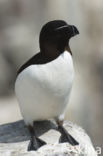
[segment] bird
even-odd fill
[[[58,128],[57,129],[61,134],[60,143],[67,142],[74,146],[79,145],[78,141],[70,135],[64,127],[63,124],[64,119],[66,110],[70,97],[72,87],[74,79],[74,73],[73,58],[71,49],[69,43],[70,39],[75,36],[79,34],[77,27],[69,24],[63,20],[54,20],[46,23],[42,28],[40,32],[39,39],[40,52],[36,54],[25,63],[21,66],[17,73],[15,84],[15,91],[19,104],[22,115],[25,123],[29,130],[31,138],[28,147],[28,151],[37,150],[42,146],[46,144],[46,142],[36,136],[34,124],[36,121],[40,121],[54,119],[56,122]]]

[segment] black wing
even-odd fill
[[[28,60],[26,63],[21,66],[17,73],[17,75],[21,73],[24,69],[31,65],[36,64],[44,64],[48,62],[42,55],[43,54],[39,53],[37,54]]]

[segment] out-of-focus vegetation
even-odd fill
[[[39,47],[38,42],[40,29],[45,23],[51,20],[60,19],[66,20],[68,23],[73,24],[77,26],[80,32],[80,36],[71,39],[70,43],[73,54],[73,57],[75,69],[75,81],[72,92],[71,98],[66,116],[66,119],[69,119],[84,127],[94,142],[96,146],[102,146],[103,134],[103,124],[102,120],[103,116],[103,16],[103,0],[83,0],[75,0],[77,1],[69,0],[57,0],[53,1],[45,0],[0,0],[0,98],[0,123],[16,120],[20,118],[20,113],[18,107],[17,102],[13,94],[14,92],[14,85],[16,74],[17,69],[29,58],[39,51]]]

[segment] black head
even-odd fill
[[[67,46],[70,39],[72,37],[78,34],[79,34],[79,33],[78,29],[74,26],[72,25],[68,25],[65,21],[59,20],[54,20],[56,21],[51,21],[44,25],[42,29],[41,28],[40,36],[40,40],[39,38],[40,43],[40,47],[43,51],[46,47],[46,46],[50,46],[51,45],[58,49],[60,52],[61,53],[63,52],[66,46]]]

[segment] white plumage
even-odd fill
[[[18,76],[15,85],[15,89],[16,93],[19,103],[21,112],[25,122],[28,125],[32,125],[33,121],[50,119],[52,118],[56,118],[62,120],[63,120],[67,104],[68,104],[70,94],[73,82],[74,75],[74,71],[72,58],[71,54],[67,51],[63,52],[59,57],[52,61],[48,63],[39,65],[31,65],[22,71]]]

